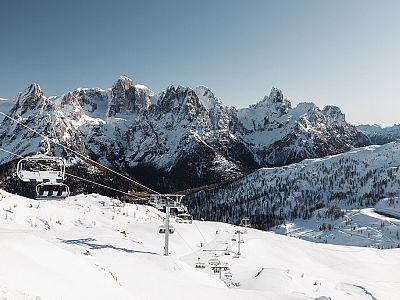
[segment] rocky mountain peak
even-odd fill
[[[325,107],[324,107],[323,111],[322,111],[325,116],[326,119],[328,124],[331,125],[335,124],[339,125],[345,123],[345,114],[342,113],[339,107],[330,105],[329,105]]]
[[[279,89],[273,86],[269,95],[264,97],[260,102],[254,105],[250,106],[251,107],[258,109],[263,108],[261,109],[268,111],[270,115],[271,114],[276,115],[276,114],[281,115],[286,114],[291,107],[291,103],[288,99],[284,98],[283,92]]]
[[[222,103],[208,87],[204,86],[199,86],[194,89],[194,91],[198,97],[201,103],[207,110],[211,110],[213,108],[217,105],[222,105]]]
[[[268,97],[267,97],[270,102],[275,103],[283,103],[284,99],[283,92],[279,89],[275,87],[272,87],[272,88]]]
[[[119,78],[114,84],[112,89],[116,91],[126,91],[130,89],[130,88],[134,86],[133,80],[125,76],[120,76]]]
[[[40,105],[42,108],[46,105],[45,101],[46,103],[47,98],[43,96],[43,92],[39,85],[39,84],[34,83],[30,85],[23,91],[23,92],[18,95],[16,104],[13,109],[13,112],[16,112],[18,110],[21,115],[28,111],[28,110],[32,110],[39,107]]]
[[[111,99],[109,105],[107,116],[112,117],[118,114],[123,113],[130,113],[134,112],[137,113],[141,111],[141,109],[148,109],[151,102],[149,98],[150,94],[146,90],[142,89],[136,89],[133,82],[129,77],[121,76],[114,84],[111,90]],[[147,94],[149,95],[144,95],[143,93]]]
[[[43,96],[43,92],[39,84],[35,83],[29,85],[22,94],[24,98],[25,97],[33,97],[38,98],[42,96]]]
[[[78,120],[83,116],[84,112],[80,104],[78,99],[75,96],[73,92],[69,92],[63,96],[60,103],[60,108],[62,109],[64,116],[72,120]]]
[[[173,85],[156,95],[144,85],[134,85],[133,81],[126,77],[120,77],[110,89],[78,89],[59,97],[46,98],[38,85],[32,85],[20,95],[11,113],[17,117],[22,116],[34,128],[41,132],[57,132],[59,140],[109,166],[133,174],[139,170],[148,175],[148,182],[154,184],[153,177],[165,176],[170,181],[165,183],[165,188],[172,182],[175,189],[192,186],[193,183],[206,185],[260,166],[278,166],[300,161],[304,159],[339,153],[366,144],[364,135],[344,121],[344,116],[337,107],[327,107],[322,111],[312,103],[300,104],[292,109],[289,100],[285,99],[282,91],[274,87],[269,95],[260,102],[247,108],[237,109],[224,105],[208,87],[201,86],[194,89],[178,85]],[[20,127],[17,132],[14,123],[3,121],[0,131],[0,139],[1,143],[26,154],[37,152],[37,137]]]

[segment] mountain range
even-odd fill
[[[337,106],[327,106],[321,109],[312,103],[301,103],[294,107],[278,88],[272,88],[270,93],[257,103],[241,109],[225,105],[211,90],[204,86],[194,88],[172,85],[157,94],[144,85],[135,84],[130,78],[122,76],[109,89],[89,88],[80,88],[59,96],[46,97],[38,84],[32,84],[16,97],[14,101],[0,100],[1,110],[39,132],[103,164],[162,191],[175,191],[228,181],[240,177],[261,167],[283,166],[311,158],[317,158],[340,153],[372,143],[368,134],[347,123],[344,115]],[[46,145],[41,137],[8,118],[2,120],[0,131],[0,147],[24,156],[43,151]],[[79,162],[74,156],[58,146],[54,146],[51,152],[68,158],[69,165],[74,166]],[[0,158],[0,165],[9,163],[16,158],[2,152]]]

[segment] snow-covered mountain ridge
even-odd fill
[[[221,187],[213,188],[195,193],[186,197],[186,203],[195,217],[228,222],[238,223],[245,216],[251,217],[252,222],[261,228],[266,229],[282,223],[302,219],[307,219],[319,217],[321,220],[342,217],[341,209],[353,209],[371,207],[382,198],[400,196],[400,142],[393,142],[380,146],[370,146],[353,150],[349,152],[324,158],[307,160],[287,166],[272,168],[262,168],[238,180]]]
[[[194,89],[172,85],[157,95],[144,85],[136,85],[128,77],[120,77],[110,89],[81,88],[57,97],[45,97],[39,85],[33,84],[17,97],[15,104],[10,111],[10,115],[38,131],[53,137],[72,148],[91,157],[103,164],[138,178],[142,177],[145,183],[164,190],[178,190],[218,182],[236,177],[260,166],[280,166],[310,158],[321,157],[346,151],[369,143],[368,139],[353,126],[347,123],[339,108],[330,105],[321,110],[312,103],[302,103],[293,108],[281,91],[275,88],[258,103],[247,108],[238,109],[224,105],[208,88],[201,86]],[[42,139],[7,118],[1,123],[0,142],[2,148],[24,155],[37,152],[43,145]],[[0,165],[14,158],[1,152]],[[63,154],[58,146],[52,152]]]
[[[357,129],[367,136],[372,144],[383,144],[394,141],[400,139],[400,125],[395,124],[395,125],[387,127],[383,127],[378,125],[361,125],[357,126]]]

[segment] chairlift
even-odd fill
[[[232,273],[228,271],[228,273],[227,271],[224,275],[225,278],[229,279],[233,277],[233,274]]]
[[[240,225],[241,226],[247,228],[251,227],[250,222],[250,218],[248,217],[244,217],[241,222]],[[246,233],[247,233],[246,229],[245,232]]]
[[[205,269],[204,268],[206,267],[205,263],[201,262],[200,259],[200,258],[198,258],[198,262],[195,264],[195,268]]]
[[[191,215],[187,213],[180,213],[182,214],[178,214],[176,218],[176,221],[179,223],[191,224],[193,219],[192,215]]]
[[[46,182],[47,183],[42,183],[37,185],[36,188],[37,200],[61,200],[66,198],[70,196],[70,191],[68,186],[62,183]]]
[[[214,272],[215,273],[220,273],[221,270],[219,270],[221,269],[216,266],[213,266],[212,269]]]
[[[233,257],[234,258],[240,258],[240,253],[235,253]]]
[[[61,183],[65,178],[65,163],[63,159],[59,157],[52,157],[47,155],[39,154],[30,157],[24,158],[19,161],[17,165],[17,175],[22,181],[27,182],[54,182]]]
[[[210,259],[209,262],[209,264],[215,266],[220,264],[220,260],[216,257],[216,254],[215,257]]]
[[[186,208],[182,205],[176,202],[174,202],[174,206],[176,206],[177,211],[178,215],[181,214],[185,214],[186,212]]]
[[[166,232],[166,228],[164,224],[162,225],[160,225],[159,228],[159,233],[161,234],[165,234]],[[169,233],[172,234],[173,234],[175,230],[173,226],[171,225],[169,225]]]

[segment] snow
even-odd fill
[[[336,220],[328,219],[322,219],[315,216],[308,220],[302,220],[298,219],[277,227],[273,230],[277,233],[310,241],[322,243],[326,243],[340,245],[348,245],[365,247],[386,248],[397,248],[400,244],[400,220],[384,216],[376,212],[375,208],[366,208],[362,209],[343,210],[344,215]]]
[[[36,201],[0,191],[0,299],[174,299],[182,297],[188,299],[330,299],[396,299],[400,289],[400,284],[397,279],[400,275],[399,249],[385,250],[313,243],[277,234],[250,229],[243,235],[242,256],[238,258],[223,254],[227,248],[232,253],[237,251],[237,242],[231,240],[236,228],[230,224],[195,221],[191,224],[172,223],[176,230],[171,236],[170,257],[162,256],[164,235],[157,234],[163,214],[150,207],[123,203],[100,195],[78,195],[63,201]],[[219,275],[213,273],[209,266],[202,270],[193,268],[198,258],[207,263],[215,254],[232,269],[233,279],[219,280]]]
[[[139,84],[135,84],[137,85],[133,86],[137,89],[148,90],[149,88],[147,86]]]
[[[385,198],[379,201],[375,206],[375,207],[374,211],[380,214],[384,215],[398,219],[400,219],[400,207],[399,203],[400,199],[399,197],[393,197],[389,198]]]

